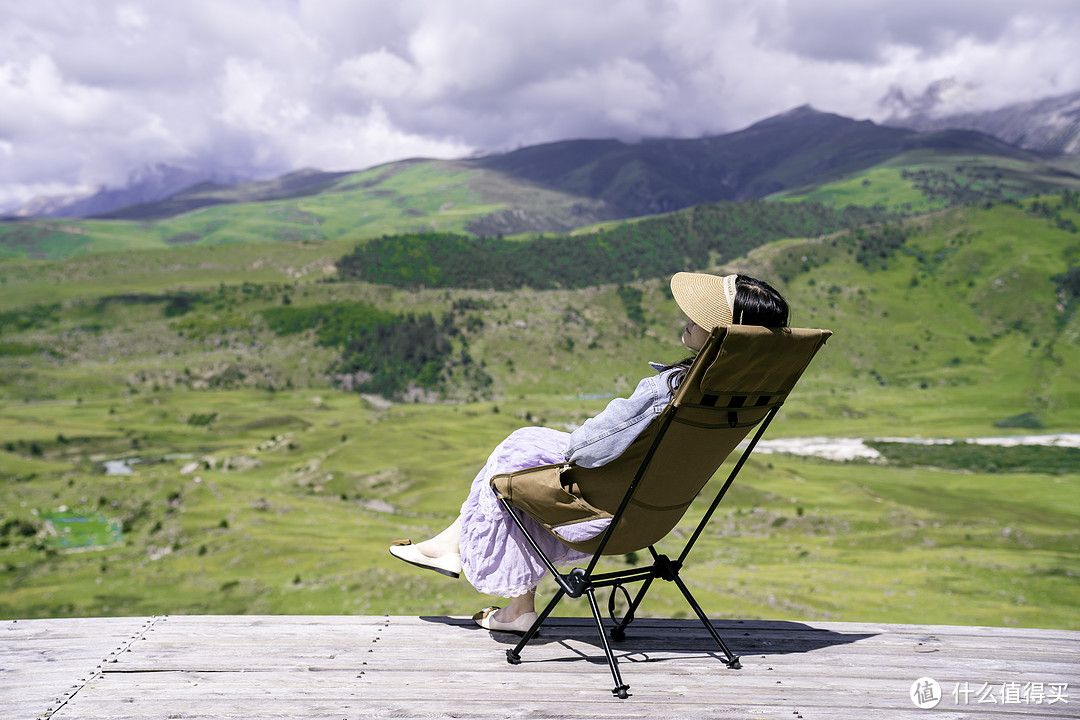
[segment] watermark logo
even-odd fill
[[[938,682],[932,678],[928,677],[923,677],[916,680],[912,685],[910,691],[910,697],[915,706],[921,709],[931,709],[936,707],[940,702],[942,698],[941,688]]]
[[[1042,705],[1069,704],[1068,683],[1056,682],[1004,682],[996,683],[984,682],[980,683],[956,682],[951,693],[943,693],[939,683],[931,677],[921,677],[912,684],[910,690],[910,697],[914,705],[921,709],[932,709],[938,706],[945,696],[951,695],[953,702],[957,705],[992,704],[1001,705]]]

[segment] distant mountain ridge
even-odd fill
[[[802,106],[732,133],[697,139],[648,139],[633,144],[611,139],[579,139],[535,145],[507,153],[465,160],[426,162],[496,174],[502,181],[540,187],[596,205],[581,218],[620,219],[670,212],[703,203],[761,198],[785,190],[827,182],[860,172],[903,153],[919,149],[994,156],[1036,162],[1040,157],[976,131],[952,130],[925,133],[856,120]],[[333,189],[334,183],[350,174],[303,170],[274,180],[228,185],[200,183],[162,198],[94,212],[89,217],[142,221],[168,218],[206,206],[304,197]],[[535,210],[511,203],[509,207],[475,223],[471,229],[478,234],[565,231],[566,226],[548,227]],[[415,159],[386,164],[387,174],[426,161]]]
[[[250,181],[252,176],[222,170],[206,171],[191,170],[164,163],[158,163],[133,170],[123,185],[116,187],[102,187],[90,194],[38,197],[18,208],[10,214],[14,217],[41,217],[84,218],[97,216],[120,208],[163,200],[197,184],[208,183],[227,185]]]
[[[312,169],[303,169],[272,180],[230,184],[207,181],[186,187],[179,192],[149,201],[95,213],[89,217],[99,219],[151,220],[171,217],[200,208],[215,205],[266,201],[315,195],[329,188],[336,181],[353,173],[347,172],[324,172]]]
[[[658,139],[629,144],[613,140],[576,140],[544,144],[470,161],[475,166],[495,170],[561,191],[605,201],[623,218],[670,212],[701,203],[761,198],[783,190],[838,179],[846,174],[860,172],[902,153],[922,149],[983,154],[1028,161],[1038,161],[1038,156],[983,134],[969,131],[948,131],[925,134],[904,128],[887,127],[801,106],[733,133],[699,139]]]
[[[1080,154],[1080,91],[1069,94],[1022,103],[1017,103],[992,111],[935,116],[926,112],[917,112],[905,117],[894,117],[886,121],[885,125],[927,132],[949,129],[963,129],[979,131],[1022,148],[1048,154]]]
[[[271,180],[230,184],[204,180],[161,198],[95,212],[88,219],[8,218],[0,226],[0,257],[56,258],[126,249],[263,242],[362,241],[387,235],[450,233],[492,238],[549,233],[564,234],[603,229],[610,224],[709,204],[764,199],[775,202],[808,201],[836,208],[871,207],[902,215],[922,213],[955,204],[974,204],[1080,190],[1080,155],[1049,155],[1020,148],[976,130],[950,129],[925,132],[856,120],[802,106],[729,134],[696,139],[649,139],[632,144],[610,139],[564,141],[528,147],[509,153],[459,160],[409,159],[354,172],[299,171]],[[170,178],[180,183],[193,178],[161,168],[146,186],[146,193],[161,192]]]

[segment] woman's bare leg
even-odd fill
[[[535,612],[535,589],[524,594],[510,599],[510,601],[507,606],[494,613],[493,617],[500,622],[512,622],[522,615]]]
[[[460,550],[461,519],[460,515],[450,526],[431,538],[416,545],[417,549],[425,556],[435,558],[441,557],[449,553],[458,554]],[[512,622],[522,615],[535,612],[535,588],[525,594],[511,598],[506,606],[495,613],[494,617],[501,622]]]
[[[461,520],[460,515],[451,525],[433,537],[416,545],[417,549],[425,556],[433,558],[441,557],[447,554],[457,554],[461,551],[459,546],[461,527]]]

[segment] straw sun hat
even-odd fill
[[[670,286],[676,302],[689,319],[702,328],[710,331],[716,327],[732,325],[733,320],[732,310],[736,294],[736,275],[720,276],[701,273],[678,272],[671,279]]]

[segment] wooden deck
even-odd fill
[[[486,718],[760,718],[841,720],[849,718],[1080,718],[1080,632],[996,628],[809,622],[717,621],[718,629],[743,662],[743,670],[729,670],[698,621],[638,619],[615,649],[632,697],[623,701],[611,696],[612,681],[591,619],[554,619],[524,651],[522,665],[507,665],[504,654],[514,637],[482,630],[463,617],[164,616],[160,617],[0,621],[0,717],[5,720],[123,718]],[[944,695],[935,710],[917,709],[909,694],[914,680],[934,677]]]

